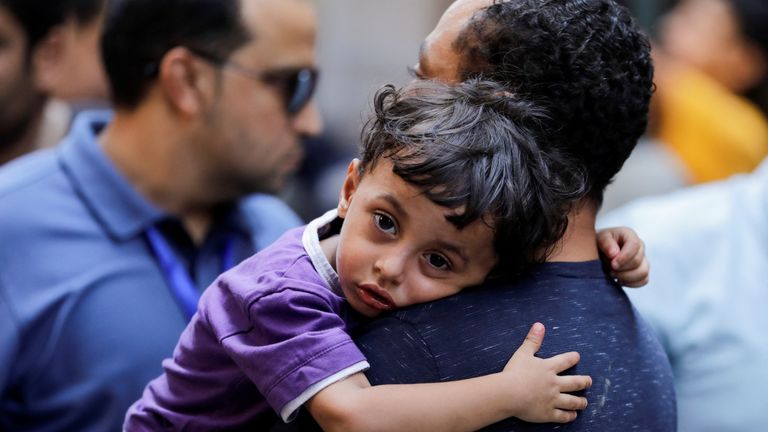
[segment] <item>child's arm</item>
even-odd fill
[[[359,373],[324,389],[307,402],[307,408],[325,431],[387,431],[420,430],[465,431],[475,430],[512,416],[533,422],[569,422],[576,418],[576,410],[584,409],[587,404],[586,398],[564,393],[581,390],[591,385],[591,378],[587,376],[559,376],[558,374],[579,362],[579,353],[571,352],[544,359],[534,357],[543,342],[544,326],[538,323],[531,328],[526,339],[507,364],[502,372],[471,379],[441,383],[370,386],[364,375]]]
[[[642,287],[648,283],[650,266],[644,251],[644,243],[631,228],[623,227],[601,229],[597,234],[597,246],[612,270],[611,275],[617,279],[621,285],[629,287]]]

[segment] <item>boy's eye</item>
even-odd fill
[[[389,217],[383,214],[378,213],[374,215],[374,220],[376,225],[380,230],[389,234],[395,234],[397,230],[396,231],[396,226],[393,220]]]
[[[450,269],[450,263],[446,258],[441,255],[433,253],[427,254],[427,259],[430,265],[438,269],[442,270],[446,270]]]

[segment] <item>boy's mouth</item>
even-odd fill
[[[357,293],[359,298],[368,306],[374,309],[382,311],[387,311],[396,308],[396,304],[387,291],[373,284],[361,284],[357,286]]]

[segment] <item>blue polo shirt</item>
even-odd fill
[[[202,291],[221,271],[221,249],[225,241],[232,245],[236,262],[240,261],[277,238],[285,230],[301,222],[279,199],[255,195],[218,211],[213,225],[202,246],[193,245],[179,221],[146,201],[115,168],[97,143],[97,135],[110,119],[110,112],[85,112],[77,118],[70,133],[56,149],[34,153],[0,168],[0,430],[60,430],[95,431],[120,430],[126,409],[140,396],[146,383],[161,373],[161,360],[170,356],[187,319],[170,289],[144,234],[149,226],[156,225]]]

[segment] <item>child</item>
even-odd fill
[[[124,428],[129,431],[171,429],[197,430],[266,429],[274,422],[273,410],[288,422],[303,404],[325,430],[474,430],[511,416],[534,422],[568,422],[588,403],[585,398],[569,394],[590,386],[590,377],[557,375],[578,363],[578,353],[565,353],[545,360],[534,357],[543,337],[543,325],[535,324],[526,340],[501,373],[449,383],[370,386],[362,372],[369,366],[347,333],[358,321],[393,309],[445,297],[482,282],[487,276],[514,267],[510,257],[540,255],[537,247],[565,229],[560,220],[539,222],[534,230],[519,221],[532,221],[544,211],[561,210],[584,189],[579,170],[539,149],[527,130],[544,114],[507,94],[496,84],[476,80],[453,87],[418,80],[400,91],[386,86],[376,97],[376,117],[365,131],[363,157],[350,164],[338,207],[303,227],[288,232],[276,243],[221,276],[204,294],[194,317],[182,335],[172,358],[164,362],[165,373],[148,385],[142,398],[130,408]]]

